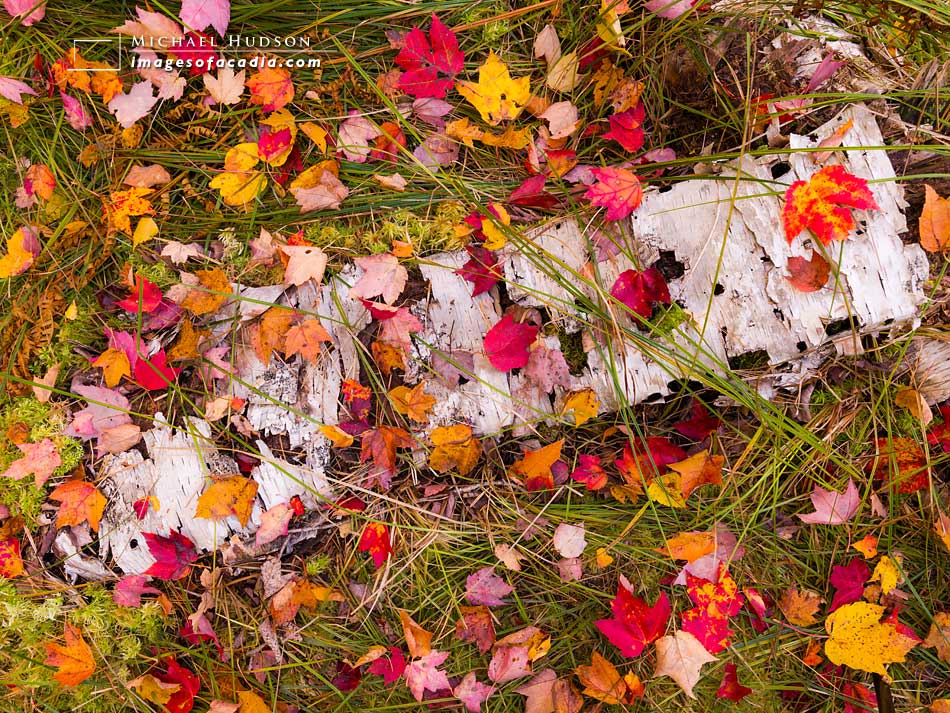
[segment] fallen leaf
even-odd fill
[[[616,597],[611,602],[612,619],[602,619],[595,622],[597,629],[606,636],[608,640],[618,648],[623,656],[630,658],[639,656],[648,644],[660,638],[665,631],[671,614],[671,606],[666,593],[661,593],[652,608],[643,600],[634,596],[628,582],[621,577]]]
[[[92,366],[103,369],[103,376],[106,386],[110,388],[117,386],[124,377],[131,377],[131,368],[129,359],[125,351],[113,348],[109,348],[101,354],[92,362]]]
[[[680,489],[684,500],[697,488],[707,484],[722,485],[722,468],[724,461],[724,457],[719,455],[710,455],[708,450],[703,450],[681,462],[668,464],[669,469],[680,475]]]
[[[0,96],[18,105],[22,105],[22,94],[36,96],[37,92],[25,83],[12,77],[0,76]],[[25,6],[24,10],[38,5],[38,10],[45,12],[45,4],[39,4],[32,0],[18,0],[24,2]],[[11,0],[5,0],[5,5],[12,16],[19,13],[11,12],[7,3]],[[24,24],[33,24],[29,23],[24,22]]]
[[[831,266],[818,251],[814,251],[810,260],[796,256],[789,257],[787,261],[787,269],[789,274],[786,279],[799,291],[805,293],[815,292],[823,288],[829,279]]]
[[[752,689],[742,685],[738,681],[736,664],[730,662],[725,665],[724,673],[722,681],[717,692],[717,698],[725,698],[737,702],[752,693]]]
[[[508,371],[525,366],[528,362],[529,356],[529,347],[535,340],[539,331],[538,327],[534,325],[515,322],[510,314],[505,316],[487,332],[483,344],[486,356],[493,367],[501,371]]]
[[[46,664],[57,667],[57,671],[52,676],[63,686],[76,686],[93,674],[96,669],[96,665],[91,649],[82,637],[81,630],[66,622],[64,635],[65,643],[50,642],[44,643],[47,653]]]
[[[896,556],[894,558],[887,556],[883,556],[876,565],[873,573],[869,581],[880,583],[881,595],[887,595],[892,591],[904,580],[899,566],[900,558]]]
[[[93,532],[98,532],[100,520],[104,511],[107,501],[100,491],[91,483],[77,480],[70,480],[60,485],[50,493],[49,499],[61,502],[57,515],[56,527],[70,526],[88,522]]]
[[[317,318],[305,319],[301,324],[292,327],[286,332],[285,339],[284,353],[288,357],[298,353],[312,363],[318,363],[322,349],[322,344],[327,342],[332,343],[333,339]]]
[[[593,389],[588,388],[569,393],[565,398],[561,411],[562,414],[573,412],[575,427],[581,426],[589,420],[597,415],[600,404]]]
[[[132,607],[139,607],[142,605],[141,598],[143,594],[150,594],[161,595],[161,591],[157,588],[146,585],[147,577],[140,575],[127,575],[116,583],[112,598],[115,603],[121,606]]]
[[[181,688],[180,684],[176,683],[166,683],[161,681],[151,674],[145,674],[125,683],[127,687],[136,690],[137,694],[147,701],[163,706],[170,700],[171,696]]]
[[[932,253],[950,251],[950,197],[941,198],[931,186],[925,184],[925,200],[919,222],[920,245],[927,251]]]
[[[20,551],[20,543],[15,537],[9,536],[7,537],[0,537],[0,577],[11,579],[22,575],[25,572]]]
[[[657,550],[675,560],[684,560],[690,563],[716,550],[716,544],[715,533],[707,531],[701,532],[694,531],[681,533],[674,537],[667,540],[664,548]]]
[[[479,78],[477,83],[461,81],[456,84],[457,91],[479,111],[481,118],[492,126],[496,126],[501,122],[517,118],[530,97],[530,77],[526,76],[512,80],[507,67],[494,52],[490,51],[488,58],[479,69]]]
[[[620,220],[626,218],[640,205],[642,198],[642,188],[639,180],[635,174],[623,168],[606,167],[589,169],[596,182],[589,186],[585,196],[594,206],[600,206],[608,208],[604,217],[608,220]]]
[[[656,641],[656,652],[657,660],[653,678],[668,676],[676,682],[688,697],[695,700],[693,689],[701,676],[701,668],[704,664],[716,661],[716,657],[710,654],[692,634],[684,631],[677,631],[675,635],[662,637]]]
[[[872,461],[868,463],[867,469],[875,480],[885,480],[888,487],[895,487],[898,494],[910,494],[929,487],[930,481],[930,471],[927,458],[915,440],[907,437],[894,437],[892,438],[879,438],[874,441],[877,453]]]
[[[666,282],[661,273],[655,267],[643,271],[629,270],[622,272],[614,283],[610,291],[611,296],[624,305],[635,314],[645,319],[650,317],[655,303],[671,304],[671,298]]]
[[[580,557],[586,547],[585,528],[583,525],[573,525],[565,523],[561,523],[555,530],[553,538],[553,545],[556,551],[564,558],[575,558]]]
[[[817,622],[816,614],[823,600],[818,593],[808,590],[799,590],[797,586],[793,585],[785,591],[777,605],[791,624],[804,627],[811,626]]]
[[[357,551],[369,553],[377,570],[391,555],[393,551],[390,540],[390,532],[387,525],[377,522],[368,522],[364,527],[357,547]]]
[[[180,306],[196,315],[212,314],[225,304],[232,293],[232,287],[226,273],[220,268],[214,268],[209,270],[199,270],[194,273],[200,286],[192,288],[181,302]]]
[[[216,521],[232,516],[236,516],[242,528],[246,526],[251,514],[258,488],[258,483],[245,477],[235,475],[222,478],[216,481],[198,497],[195,517],[208,518]]]
[[[281,66],[275,68],[267,66],[262,68],[248,79],[246,84],[251,96],[251,104],[262,106],[263,112],[271,112],[280,109],[293,100],[295,92],[290,72]]]
[[[153,95],[151,82],[143,81],[133,84],[128,93],[119,93],[108,102],[107,106],[123,129],[128,129],[137,121],[148,114],[160,97]]]
[[[432,650],[431,645],[432,634],[421,627],[416,623],[408,613],[403,610],[398,610],[400,620],[411,658],[427,656]]]
[[[455,634],[457,639],[475,643],[480,653],[484,654],[492,647],[496,639],[495,628],[490,610],[487,606],[481,605],[479,606],[460,606],[460,612],[463,617],[456,622]]]
[[[827,245],[832,241],[846,239],[855,226],[853,217],[848,208],[868,210],[880,210],[865,180],[849,173],[841,165],[825,166],[806,181],[796,181],[787,189],[782,216],[786,237],[789,243],[805,229],[810,229],[821,242]]]
[[[936,648],[937,658],[946,663],[950,663],[950,613],[936,613],[927,636],[921,645],[926,648]]]
[[[197,559],[198,555],[192,542],[188,538],[172,529],[167,537],[152,533],[142,533],[145,539],[151,555],[156,561],[143,573],[164,580],[175,580],[183,578],[191,572],[191,564]]]
[[[525,487],[529,492],[533,491],[554,488],[554,482],[551,468],[560,458],[562,447],[564,443],[564,438],[534,451],[526,451],[524,456],[513,464],[508,476],[521,480]]]
[[[372,460],[373,466],[369,474],[370,480],[377,479],[384,490],[388,490],[397,471],[396,458],[396,449],[412,447],[415,442],[408,432],[401,428],[382,425],[376,428],[368,429],[361,434],[361,451],[360,458],[361,462]]]
[[[411,389],[405,386],[400,386],[391,390],[388,394],[394,409],[401,414],[407,415],[415,421],[425,424],[428,420],[428,411],[438,402],[435,398],[425,392],[425,383],[424,380]]]
[[[244,91],[245,85],[246,70],[235,73],[233,69],[225,66],[219,69],[216,76],[211,75],[210,72],[204,74],[202,78],[205,87],[208,91],[211,98],[214,102],[226,105],[236,104],[240,101]]]
[[[395,59],[396,64],[406,71],[399,76],[398,87],[411,96],[421,98],[443,98],[452,86],[454,77],[464,68],[464,55],[459,49],[455,33],[449,29],[433,14],[428,39],[421,29],[417,27],[406,33],[403,46]]]
[[[312,279],[315,286],[319,286],[323,278],[328,261],[328,256],[319,248],[315,246],[289,246],[281,246],[280,250],[286,255],[288,259],[283,280],[284,284],[291,284],[299,287]]]
[[[40,247],[36,232],[32,227],[24,226],[15,231],[8,239],[6,244],[7,254],[0,257],[0,278],[8,278],[22,273],[28,269],[33,263],[40,251]]]
[[[0,473],[0,477],[7,477],[18,480],[32,474],[36,488],[42,488],[45,483],[52,475],[54,471],[62,465],[62,460],[58,449],[53,441],[47,437],[37,443],[17,443],[16,446],[23,455],[19,458],[12,461],[4,472]]]
[[[836,590],[829,608],[829,613],[834,611],[846,604],[853,603],[860,600],[864,592],[864,586],[871,574],[868,565],[860,559],[855,558],[846,566],[834,566],[829,577],[829,582]]]
[[[631,672],[622,677],[614,666],[596,651],[593,651],[590,666],[578,666],[574,670],[584,688],[583,694],[610,705],[621,705],[630,704],[644,695],[644,688],[637,675]]]
[[[182,0],[179,17],[186,28],[195,32],[201,32],[211,25],[220,36],[224,37],[230,20],[231,4],[230,0]]]
[[[598,456],[583,454],[578,454],[578,465],[571,474],[572,479],[585,485],[585,489],[589,491],[596,491],[601,489],[606,486],[608,481],[606,473],[600,464],[600,459]]]
[[[839,525],[845,523],[855,516],[860,506],[860,495],[852,478],[842,493],[826,490],[816,484],[810,499],[816,511],[803,515],[798,515],[799,519],[808,524]]]
[[[831,663],[886,676],[886,664],[904,662],[907,653],[917,645],[917,641],[898,631],[894,623],[881,623],[885,607],[865,602],[857,602],[843,606],[828,616],[825,622],[825,628],[829,636],[825,643],[825,653]]]
[[[406,666],[404,673],[407,685],[417,702],[421,702],[425,691],[451,690],[451,685],[445,672],[438,668],[449,657],[449,652],[433,650],[426,655],[412,661]]]
[[[399,262],[394,255],[387,253],[358,258],[353,261],[365,272],[349,290],[349,296],[354,299],[369,299],[376,296],[381,296],[386,303],[391,305],[399,296],[402,292],[408,279],[408,272]]]
[[[396,647],[390,647],[388,651],[390,655],[388,658],[382,657],[376,659],[371,662],[367,668],[367,671],[372,674],[382,676],[385,685],[390,685],[400,678],[403,674],[406,666],[405,658],[401,650]]]
[[[632,108],[616,113],[608,117],[609,130],[601,135],[604,139],[611,139],[620,144],[625,151],[632,153],[640,151],[644,143],[644,132],[642,126],[645,116],[645,110],[642,102],[637,102]]]

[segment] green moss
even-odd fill
[[[0,413],[0,470],[4,470],[14,461],[22,456],[22,452],[8,437],[8,432],[20,423],[27,428],[27,442],[35,443],[47,438],[53,441],[60,453],[62,463],[53,473],[53,478],[65,475],[78,465],[83,455],[83,444],[78,440],[61,434],[68,420],[65,410],[62,406],[41,403],[33,397],[22,397],[8,404]],[[6,505],[16,514],[22,514],[29,522],[36,518],[46,497],[45,489],[36,487],[32,478],[17,480],[0,477],[0,501]]]
[[[144,278],[157,285],[160,289],[164,290],[173,285],[180,283],[179,277],[176,271],[162,259],[151,263],[144,260],[143,253],[138,250],[131,253],[128,261],[134,274],[141,274]]]
[[[0,580],[0,684],[14,684],[41,698],[47,710],[115,711],[115,697],[101,695],[103,686],[111,686],[114,681],[127,681],[145,671],[150,665],[148,658],[152,648],[165,649],[164,618],[158,603],[148,603],[139,608],[121,607],[113,602],[111,592],[96,584],[72,591],[68,598],[69,606],[64,609],[67,599],[63,593],[19,593],[11,582]],[[45,665],[44,642],[61,641],[66,621],[79,628],[96,659],[98,670],[91,678],[76,687],[66,688],[53,681],[51,668]],[[108,656],[108,665],[101,659]]]
[[[80,344],[92,347],[105,340],[101,318],[101,310],[92,289],[88,288],[70,296],[76,307],[76,319],[62,319],[59,323],[51,343],[39,352],[31,368],[36,375],[43,376],[53,365],[61,365],[61,379],[78,369],[89,367],[85,357],[76,351],[75,345]]]
[[[562,328],[557,332],[562,352],[568,365],[570,372],[575,375],[580,375],[587,364],[587,356],[583,347],[583,336],[580,330],[569,334]]]

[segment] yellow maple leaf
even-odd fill
[[[880,623],[886,607],[864,602],[857,602],[842,606],[825,619],[825,628],[830,637],[825,643],[825,654],[832,663],[838,665],[844,664],[851,668],[887,676],[886,664],[903,662],[908,652],[917,645],[917,641],[899,632],[894,623]]]
[[[128,357],[124,350],[113,348],[109,348],[102,353],[96,360],[92,362],[92,366],[101,368],[103,371],[103,376],[107,387],[112,388],[118,385],[122,378],[126,376],[130,376],[131,370],[130,362]]]
[[[27,228],[19,228],[7,241],[7,254],[0,258],[0,278],[7,278],[22,273],[31,266],[35,258],[34,252],[26,247],[31,237],[24,231],[33,229]]]
[[[647,495],[650,500],[658,504],[673,508],[685,508],[686,504],[681,489],[681,477],[679,473],[673,472],[654,479],[649,485],[647,489]]]
[[[327,151],[327,140],[328,132],[317,124],[313,122],[305,122],[299,127],[303,132],[315,145],[321,153]]]
[[[180,689],[181,685],[176,683],[166,683],[161,681],[151,674],[146,674],[126,683],[127,687],[135,689],[139,695],[146,700],[161,705],[166,704],[170,699],[172,695]]]
[[[561,410],[562,415],[572,410],[574,417],[575,426],[581,426],[596,415],[600,404],[593,390],[589,388],[570,393],[566,398],[563,406]]]
[[[267,184],[267,177],[259,171],[253,169],[259,163],[257,143],[245,142],[229,149],[225,157],[225,171],[214,177],[208,186],[219,190],[223,200],[227,205],[247,207],[265,188]]]
[[[527,76],[516,79],[511,78],[507,67],[492,50],[486,61],[479,69],[478,83],[462,81],[457,83],[457,91],[478,110],[483,120],[494,127],[503,121],[516,118],[530,98],[530,78]]]
[[[228,476],[215,482],[198,498],[195,516],[217,520],[223,519],[232,515],[236,516],[242,527],[246,525],[251,513],[258,488],[258,484],[254,481],[240,476]]]
[[[882,556],[875,568],[870,581],[879,583],[881,588],[881,594],[886,595],[896,588],[902,578],[899,567],[900,561],[898,557],[896,561],[888,556]]]
[[[226,274],[221,268],[216,267],[209,270],[199,270],[195,274],[201,287],[192,288],[179,305],[197,316],[214,312],[224,304],[232,292],[231,284]]]
[[[436,404],[436,399],[425,392],[425,382],[423,381],[411,389],[406,386],[398,386],[391,390],[388,394],[393,407],[398,413],[407,415],[412,419],[424,424],[428,419],[428,411]]]
[[[341,429],[337,426],[333,425],[324,425],[319,430],[331,443],[333,447],[340,448],[348,447],[354,443],[354,437]]]
[[[296,120],[286,108],[271,113],[267,118],[260,121],[260,123],[269,127],[272,135],[285,129],[289,130],[289,138],[280,151],[269,155],[265,154],[259,140],[258,145],[258,156],[271,166],[278,167],[284,164],[292,151],[297,134]]]

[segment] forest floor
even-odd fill
[[[856,336],[860,355],[803,349],[811,366],[796,384],[763,396],[751,384],[777,366],[755,354],[672,380],[663,399],[630,398],[622,369],[612,364],[610,401],[582,383],[590,354],[626,345],[675,361],[684,355],[665,341],[683,322],[703,323],[676,303],[676,264],[643,264],[628,229],[641,195],[719,178],[730,161],[789,157],[788,135],[808,136],[850,105],[865,104],[877,118],[885,151],[907,200],[904,245],[926,247],[930,272],[919,307],[919,334],[948,341],[950,217],[944,217],[942,249],[932,246],[935,197],[950,194],[950,7],[933,0],[778,2],[542,2],[215,0],[147,4],[5,0],[0,51],[0,226],[0,376],[0,711],[367,711],[436,709],[541,713],[587,710],[950,711],[950,401],[927,404],[912,369],[909,327]],[[463,254],[461,275],[491,318],[473,348],[442,352],[430,343],[425,303],[439,296],[427,272],[442,253]],[[183,47],[155,46],[155,58],[189,61],[253,55],[247,47],[202,48],[208,37],[282,38],[270,57],[320,60],[319,68],[133,70],[133,38],[177,38]],[[445,413],[456,389],[495,388],[485,374],[517,377],[549,410],[528,416],[517,392],[503,425],[491,431]],[[576,270],[538,247],[530,231],[567,217],[582,227],[590,262]],[[184,483],[197,473],[186,513],[147,488],[119,507],[142,457],[160,464],[150,477]],[[572,299],[536,293],[540,307],[524,307],[504,266],[514,253],[528,259]],[[874,178],[833,187],[838,204],[869,212]],[[119,562],[113,535],[127,525],[145,537]],[[155,415],[185,433],[173,454],[152,446],[169,433]],[[827,145],[821,175],[840,162],[846,131]],[[821,241],[829,206],[799,217]],[[624,259],[631,269],[604,285],[599,265]],[[285,399],[259,380],[295,373]],[[767,200],[786,200],[787,185],[776,179],[760,185]],[[849,207],[835,247],[857,240]],[[832,295],[835,268],[811,287]]]

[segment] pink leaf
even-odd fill
[[[815,512],[797,516],[803,521],[808,524],[840,525],[850,520],[857,513],[861,499],[853,479],[849,479],[848,485],[843,493],[826,490],[815,484],[811,499]]]
[[[394,255],[387,253],[367,256],[355,259],[355,263],[365,272],[349,291],[349,297],[356,299],[367,299],[380,295],[387,304],[392,304],[402,292],[408,279],[408,271],[402,266]]]
[[[485,566],[467,577],[465,596],[469,604],[477,606],[482,605],[490,607],[504,605],[508,603],[502,598],[512,592],[514,588],[495,574],[493,567]]]
[[[339,209],[342,202],[349,194],[349,189],[330,171],[323,171],[320,176],[317,185],[309,188],[294,187],[290,189],[302,213],[318,210]]]
[[[212,25],[220,36],[224,37],[230,20],[230,0],[183,0],[179,17],[184,25],[190,30],[199,32]]]
[[[660,17],[667,19],[675,19],[690,11],[701,0],[647,0],[644,4],[647,9]]]
[[[493,367],[501,371],[507,371],[525,366],[529,358],[529,348],[537,336],[539,328],[534,325],[516,323],[511,315],[506,315],[486,333],[483,344],[486,355]]]
[[[17,104],[22,104],[21,94],[26,94],[36,96],[38,93],[22,81],[10,77],[0,76],[0,96],[1,96]],[[31,1],[30,6],[36,3]]]
[[[459,143],[440,132],[429,135],[413,152],[413,156],[425,167],[436,172],[440,166],[452,164],[457,160],[459,152]]]
[[[814,91],[831,78],[845,63],[834,60],[834,52],[829,52],[822,60],[809,81],[804,93],[808,94]]]
[[[60,91],[60,96],[63,102],[65,114],[67,121],[71,127],[78,131],[83,131],[91,126],[94,121],[87,113],[79,100]]]
[[[129,413],[129,401],[117,390],[79,384],[73,384],[72,391],[85,399],[89,406],[75,413],[72,423],[63,431],[64,435],[78,437],[85,441],[99,436],[104,430],[132,422]]]
[[[453,690],[453,694],[463,703],[467,711],[471,713],[480,713],[481,705],[494,691],[494,687],[489,685],[478,682],[474,672],[469,672]]]
[[[278,503],[261,514],[261,523],[255,535],[255,544],[259,547],[272,541],[279,537],[287,534],[289,523],[295,513],[288,503]]]
[[[141,598],[143,594],[153,594],[157,595],[161,594],[159,589],[146,585],[147,579],[144,575],[128,575],[116,583],[113,595],[113,601],[120,606],[133,607],[139,607],[142,605]]]
[[[516,679],[531,675],[532,671],[528,653],[528,647],[524,645],[513,645],[497,647],[488,666],[488,678],[497,684],[503,684]]]
[[[544,347],[540,347],[531,351],[524,372],[528,379],[538,387],[543,393],[551,393],[556,386],[570,388],[570,374],[569,367],[561,350]]]
[[[21,22],[23,26],[30,26],[41,19],[45,16],[46,0],[4,0],[4,7],[9,14],[14,17],[18,17],[22,16]]]
[[[432,650],[429,654],[413,661],[406,666],[404,673],[407,685],[418,703],[422,701],[424,691],[438,691],[444,689],[451,689],[451,685],[445,672],[437,668],[449,657],[449,652]]]
[[[233,69],[228,67],[219,68],[216,78],[209,73],[205,73],[202,78],[205,86],[209,93],[212,103],[219,103],[227,105],[238,103],[245,89],[246,70],[235,73]]]
[[[41,488],[57,468],[62,465],[61,455],[53,442],[50,438],[46,438],[36,443],[17,443],[17,447],[23,455],[19,458],[11,462],[9,466],[4,472],[0,473],[0,477],[8,477],[15,480],[19,480],[31,474],[34,476],[34,481],[37,488]]]
[[[352,110],[349,117],[342,122],[338,131],[338,145],[347,159],[359,163],[365,163],[371,151],[369,142],[379,136],[382,132],[376,125],[356,110]]]
[[[114,114],[121,127],[126,129],[130,128],[135,122],[148,114],[158,100],[158,96],[153,96],[151,83],[147,80],[134,84],[128,93],[117,94],[107,105],[110,112]]]

